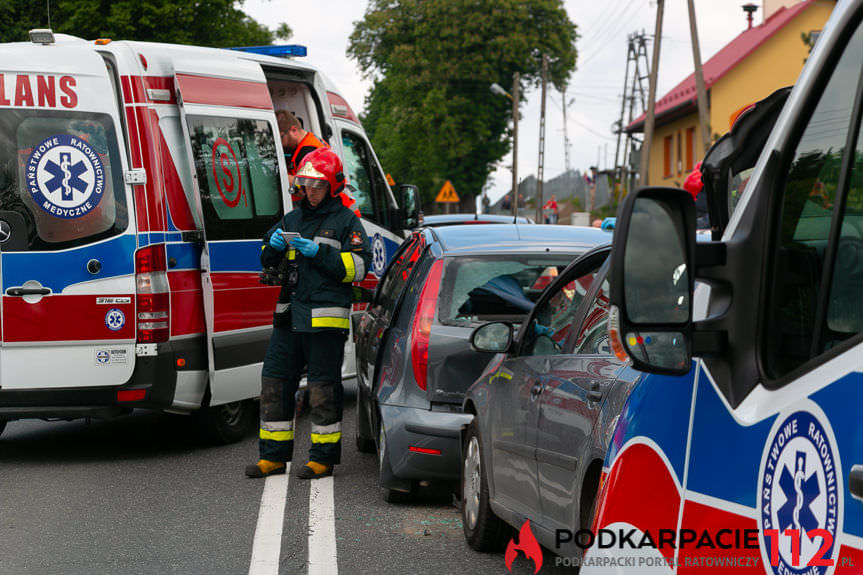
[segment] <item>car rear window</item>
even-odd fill
[[[570,262],[574,256],[559,255],[545,256],[507,254],[491,256],[447,257],[439,298],[439,319],[440,323],[459,324],[500,319],[520,319],[529,313],[542,291]]]

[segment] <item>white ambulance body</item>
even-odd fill
[[[8,419],[110,417],[139,407],[200,414],[218,439],[237,440],[252,416],[278,288],[258,283],[261,236],[292,206],[275,110],[289,110],[340,154],[374,248],[378,274],[403,237],[404,212],[400,211],[364,132],[346,101],[317,69],[295,60],[228,50],[134,42],[89,41],[45,32],[36,42],[5,44],[0,52],[0,378],[0,432]],[[407,203],[415,204],[415,188],[402,187]],[[377,278],[371,272],[363,284],[373,285]]]

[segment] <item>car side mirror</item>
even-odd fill
[[[499,353],[508,351],[513,341],[513,328],[511,324],[500,322],[492,322],[478,327],[471,333],[470,340],[471,347],[475,351],[495,353]]]
[[[420,207],[419,202],[419,190],[417,186],[408,184],[404,184],[399,187],[399,205],[402,211],[402,229],[412,229],[418,227]]]
[[[631,358],[636,369],[649,372],[681,375],[689,372],[692,353],[692,298],[694,283],[695,231],[695,208],[691,195],[683,190],[670,188],[642,188],[627,196],[619,211],[612,251],[610,312],[609,331],[615,353],[620,356],[623,352]]]

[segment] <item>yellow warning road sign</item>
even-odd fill
[[[435,202],[448,203],[456,203],[460,201],[458,196],[453,186],[449,180],[447,180],[442,187],[435,199]]]

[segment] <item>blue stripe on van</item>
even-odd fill
[[[183,243],[166,243],[167,257],[176,260],[176,264],[168,268],[169,270],[196,269],[200,269],[200,262],[201,246],[197,244],[189,242]]]
[[[136,239],[134,235],[126,234],[104,242],[56,252],[8,252],[2,254],[2,275],[3,289],[20,286],[29,280],[34,280],[56,293],[73,284],[92,280],[134,274],[134,254],[136,247]],[[89,273],[86,268],[87,262],[92,259],[97,259],[101,264],[101,271],[95,275]]]
[[[210,265],[213,272],[260,272],[261,267],[260,256],[262,244],[260,240],[240,240],[242,241],[219,242],[209,242]]]

